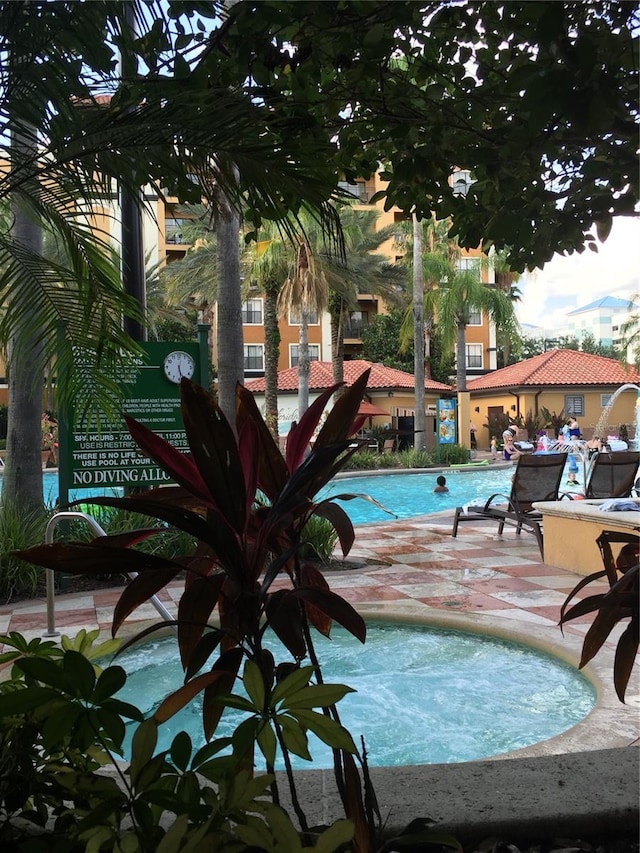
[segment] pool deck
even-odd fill
[[[575,664],[579,661],[582,640],[592,620],[589,616],[566,625],[564,636],[557,625],[560,607],[581,576],[543,563],[533,536],[507,528],[499,537],[495,523],[468,522],[455,539],[450,536],[454,511],[405,520],[356,526],[356,539],[345,570],[325,572],[330,587],[351,603],[367,618],[420,622],[463,628],[519,639],[550,651]],[[515,783],[506,775],[517,770],[512,759],[520,759],[531,782],[523,799],[530,800],[536,823],[546,816],[567,832],[586,826],[595,814],[605,825],[637,823],[637,749],[619,749],[640,743],[640,679],[637,665],[630,681],[625,706],[616,698],[612,678],[613,655],[619,633],[616,629],[597,658],[584,670],[597,689],[596,707],[581,723],[559,736],[508,755],[509,760],[401,769],[420,776],[403,784],[422,789],[439,767],[441,772],[429,782],[428,814],[464,835],[455,818],[462,819],[447,793],[449,783],[458,794],[468,789],[476,799],[468,807],[481,813],[486,826],[487,814],[477,799],[481,788],[488,797],[501,790],[509,793],[501,807],[491,805],[496,832],[507,826]],[[71,636],[81,628],[109,630],[113,607],[119,595],[118,589],[56,596],[56,630]],[[0,632],[18,631],[29,637],[42,636],[46,630],[46,601],[40,599],[0,606]],[[544,771],[544,783],[529,767],[541,768],[555,756],[554,768],[564,779],[554,784],[571,787],[576,778],[575,802],[569,804],[555,791],[548,790],[549,770]],[[393,799],[399,769],[375,768],[374,780],[383,783],[377,797],[386,804]],[[324,771],[304,771],[311,778],[321,779],[318,805],[320,818],[331,818],[335,803],[326,793]],[[129,633],[159,618],[151,605],[145,605],[128,618]],[[181,584],[173,583],[159,596],[172,613],[180,596]],[[503,773],[488,789],[477,779],[482,767],[485,773]],[[392,825],[402,825],[406,809],[396,803]],[[415,800],[404,795],[401,802],[413,811],[408,818],[417,817]],[[582,597],[607,590],[603,581],[583,592]],[[616,794],[604,796],[608,778]],[[443,794],[433,800],[430,793],[440,785]],[[570,817],[563,822],[558,816],[564,807]]]

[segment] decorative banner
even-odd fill
[[[124,390],[123,413],[111,419],[101,415],[99,430],[94,424],[90,430],[78,417],[71,425],[60,423],[60,501],[65,504],[69,490],[115,487],[147,487],[169,482],[168,476],[153,462],[141,454],[128,432],[124,418],[125,414],[131,416],[164,438],[177,448],[186,452],[187,444],[180,409],[179,381],[183,376],[200,382],[200,344],[192,342],[144,342],[147,359],[140,359],[138,368],[121,380]]]
[[[456,444],[456,399],[438,399],[438,413],[436,430],[437,436],[437,442],[440,444]]]

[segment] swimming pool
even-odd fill
[[[363,734],[372,766],[463,762],[498,755],[545,740],[571,728],[589,713],[595,704],[595,688],[581,673],[553,656],[522,644],[474,633],[414,624],[368,623],[365,646],[336,625],[331,640],[318,636],[315,640],[326,683],[344,683],[358,691],[347,695],[338,705],[342,721],[358,745]],[[120,698],[138,704],[144,696],[143,714],[150,715],[164,697],[183,682],[174,638],[168,638],[129,649],[116,660],[130,675]],[[158,749],[167,749],[177,732],[186,729],[195,744],[203,745],[201,697],[160,727]],[[332,767],[331,749],[310,735],[310,748],[314,768]],[[216,737],[228,736],[244,717],[240,712],[226,711]],[[279,661],[289,657],[275,641],[269,643]],[[309,767],[309,762],[293,757],[296,769]]]
[[[59,495],[59,489],[58,474],[57,470],[53,470],[43,471],[43,496],[45,506],[52,507],[56,505]],[[69,501],[97,496],[122,496],[123,492],[122,488],[91,488],[93,489],[70,490],[69,495]],[[0,494],[2,490],[2,476],[0,476]]]
[[[450,509],[469,503],[482,502],[494,493],[509,494],[514,469],[510,466],[506,468],[450,469],[445,472],[449,493],[433,493],[439,471],[427,471],[418,473],[403,471],[387,471],[381,473],[342,477],[333,481],[319,493],[319,497],[328,497],[342,493],[363,494],[374,498],[394,514],[387,513],[365,500],[361,499],[340,502],[354,524],[393,520],[394,515],[398,520]],[[53,506],[58,498],[58,477],[55,471],[44,472],[43,477],[45,504]],[[70,500],[79,499],[108,494],[115,496],[122,495],[122,489],[95,489],[70,492]]]
[[[326,497],[342,493],[358,493],[373,497],[400,519],[451,509],[469,503],[484,501],[494,493],[510,494],[513,467],[497,469],[452,470],[444,471],[449,491],[444,493],[434,493],[436,478],[441,472],[431,471],[423,473],[387,472],[383,475],[369,475],[340,478],[331,482],[319,495]],[[392,520],[392,516],[364,500],[339,501],[354,524]]]
[[[334,480],[319,496],[343,493],[358,493],[370,495],[389,509],[400,519],[452,508],[476,499],[484,499],[496,492],[509,492],[513,469],[477,470],[458,471],[454,469],[445,472],[449,493],[432,493],[436,478],[440,472],[417,473],[401,472],[386,472],[382,475],[353,476]],[[388,521],[393,517],[366,501],[360,499],[341,503],[355,524],[376,521]],[[43,471],[43,486],[45,505],[54,506],[58,499],[58,471]],[[70,500],[106,495],[122,496],[122,489],[115,488],[111,489],[96,488],[70,491]]]

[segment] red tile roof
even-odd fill
[[[621,365],[617,360],[573,350],[555,349],[515,364],[508,366],[468,382],[467,387],[470,392],[494,389],[526,387],[571,386],[618,386],[628,383],[640,384],[640,374],[634,367]]]
[[[412,374],[376,363],[360,360],[344,361],[344,379],[346,386],[350,386],[367,368],[372,368],[368,383],[367,390],[386,389],[414,391],[414,378]],[[322,390],[334,384],[331,362],[320,362],[314,361],[310,363],[309,390]],[[279,372],[278,377],[278,391],[283,392],[298,392],[298,371],[295,367]],[[428,379],[425,383],[425,390],[441,393],[454,393],[454,389],[448,385]],[[245,382],[247,389],[255,393],[265,392],[265,378],[259,378]]]

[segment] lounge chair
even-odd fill
[[[640,452],[634,451],[618,451],[613,453],[600,452],[593,460],[585,489],[585,498],[610,498],[627,497],[631,495],[640,462]]]
[[[515,525],[517,535],[524,529],[535,536],[541,553],[543,553],[542,522],[542,515],[533,509],[533,502],[557,500],[563,471],[566,461],[566,453],[540,455],[523,455],[519,457],[515,470],[510,495],[496,493],[490,496],[483,505],[460,507],[456,508],[451,536],[456,537],[459,523],[466,521],[493,520],[498,521],[498,533],[502,534],[505,524]]]

